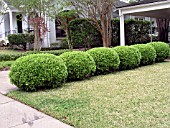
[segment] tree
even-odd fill
[[[77,17],[77,12],[76,14],[75,10],[64,10],[66,11],[61,11],[61,12],[57,14],[57,18],[56,18],[61,25],[63,29],[66,33],[67,38],[66,36],[67,40],[69,49],[73,49],[73,47],[70,40],[71,40],[70,37],[70,35],[68,27],[69,22]]]
[[[170,19],[159,19],[157,18],[156,20],[158,28],[158,40],[163,42],[167,42],[168,44],[168,32]]]
[[[73,6],[74,8],[81,16],[92,19],[92,20],[94,24],[101,34],[102,35],[103,45],[104,47],[108,47],[111,46],[112,33],[112,29],[111,24],[112,13],[115,8],[115,2],[118,0],[66,0],[63,2],[67,3],[65,5],[69,6]]]
[[[3,0],[0,0],[0,25],[3,21],[4,16],[3,18],[4,14],[5,16],[7,9],[8,11],[8,8],[5,4]]]
[[[45,32],[47,32],[46,26],[46,17],[52,17],[56,14],[57,6],[57,0],[8,0],[8,2],[9,2],[20,11],[25,15],[28,17],[28,24],[32,24],[31,25],[34,29],[34,50],[38,50],[40,49],[39,44],[41,35],[41,31],[43,31],[43,34],[45,35],[44,31]],[[46,31],[41,30],[45,28]],[[44,26],[43,28],[41,27]]]

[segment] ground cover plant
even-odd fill
[[[131,70],[119,72],[102,76],[93,77],[89,80],[68,83],[61,88],[50,90],[31,93],[20,91],[15,91],[8,94],[9,96],[27,104],[50,115],[75,127],[76,128],[125,128],[123,127],[130,128],[168,128],[170,119],[169,112],[170,101],[169,103],[170,95],[169,91],[170,89],[170,78],[169,80],[170,72],[170,62],[165,62],[163,63],[159,63]]]
[[[70,51],[71,50],[65,49],[61,50],[56,50],[42,51],[28,51],[26,52],[22,51],[24,52],[20,51],[8,50],[0,50],[0,61],[6,61],[15,60],[23,56],[25,56],[31,54],[44,54],[42,53],[48,54],[52,54],[57,55],[57,56],[62,54],[63,53]]]
[[[13,61],[4,61],[0,62],[0,71],[3,70],[9,70],[10,66],[15,62]]]

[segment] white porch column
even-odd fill
[[[119,10],[120,24],[120,46],[125,46],[125,28],[124,25],[125,27],[124,22],[124,16],[121,11],[122,10]]]
[[[4,16],[1,24],[2,28],[1,33],[2,31],[2,37],[5,38],[5,23]],[[1,18],[2,18],[2,17],[1,16]]]
[[[12,11],[9,11],[9,15],[10,25],[10,34],[13,34],[13,22]]]

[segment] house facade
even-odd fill
[[[155,18],[164,19],[170,19],[170,0],[141,0],[143,1],[132,3],[133,4],[128,4],[124,6],[117,6],[118,12],[119,10],[120,24],[121,28],[120,33],[120,37],[121,41],[120,41],[122,46],[125,45],[125,32],[124,23],[125,17],[126,15],[139,16],[144,17],[148,17],[154,21],[155,21]]]
[[[10,3],[5,0],[3,0],[4,2],[4,6],[8,7],[4,16],[3,14],[0,18],[1,20],[2,18],[2,22],[0,22],[0,41],[2,40],[6,40],[8,35],[10,34],[23,33],[32,32],[33,30],[33,29],[28,23],[28,17],[23,15],[19,10],[13,7]],[[46,16],[47,26],[49,31],[47,32],[43,43],[43,47],[50,47],[53,45],[51,44],[56,44],[62,40],[65,36],[65,32],[62,29],[60,25],[57,20],[51,19],[47,17]],[[123,2],[118,0],[116,3],[116,6],[125,5],[127,4]],[[114,12],[113,15],[113,17],[119,17],[118,12]]]
[[[0,16],[0,21],[1,19],[0,26],[0,41],[4,40],[7,41],[7,36],[10,34],[24,33],[33,32],[33,28],[28,24],[28,17],[24,15],[17,9],[13,7],[10,3],[5,0],[3,2],[3,6],[5,6],[6,10],[5,9],[5,14]],[[49,30],[46,34],[43,45],[43,47],[50,47],[50,44],[54,42],[56,42],[56,27],[59,27],[55,25],[58,24],[54,21],[56,20],[51,20],[47,17],[46,16],[47,26]]]
[[[163,14],[163,10],[165,11],[169,6],[170,9],[170,6],[166,3],[170,0],[144,0],[140,2],[129,4],[123,2],[118,0],[116,4],[117,10],[118,11],[113,12],[113,18],[118,17],[116,18],[120,18],[121,22],[121,26],[125,26],[123,25],[125,19],[129,19],[130,18],[140,20],[145,20],[154,21],[155,27],[156,25],[155,17],[156,19],[158,15],[161,16],[160,9]],[[0,25],[0,41],[3,40],[7,39],[6,38],[9,34],[22,33],[32,32],[33,30],[33,28],[28,24],[28,20],[27,16],[24,16],[20,11],[15,8],[9,3],[5,0],[4,1],[4,6],[8,7],[8,9],[6,11],[5,15],[1,16],[0,17],[1,20]],[[53,43],[57,45],[58,41],[64,37],[65,37],[65,33],[62,29],[60,25],[57,21],[58,20],[52,20],[46,16],[47,26],[49,30],[46,34],[43,44],[42,43],[43,47],[51,47]],[[124,36],[124,27],[121,30],[121,39],[125,37]],[[165,9],[162,10],[162,9],[159,8],[160,5],[166,6]],[[157,6],[158,8],[157,12],[154,7],[151,9],[149,8],[153,6]],[[124,43],[124,38],[121,42],[121,45],[125,45]],[[169,11],[170,13],[170,10],[166,10]],[[144,12],[139,12],[142,11]]]

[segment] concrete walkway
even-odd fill
[[[8,77],[9,71],[0,71],[0,93],[5,94],[6,94],[10,91],[18,89],[17,88],[16,86],[10,84],[10,79]]]
[[[53,118],[34,109],[30,107],[12,99],[5,96],[2,94],[5,94],[12,90],[16,90],[18,88],[12,85],[11,86],[8,76],[9,71],[2,71],[4,72],[0,72],[0,128],[74,128],[61,122]]]

